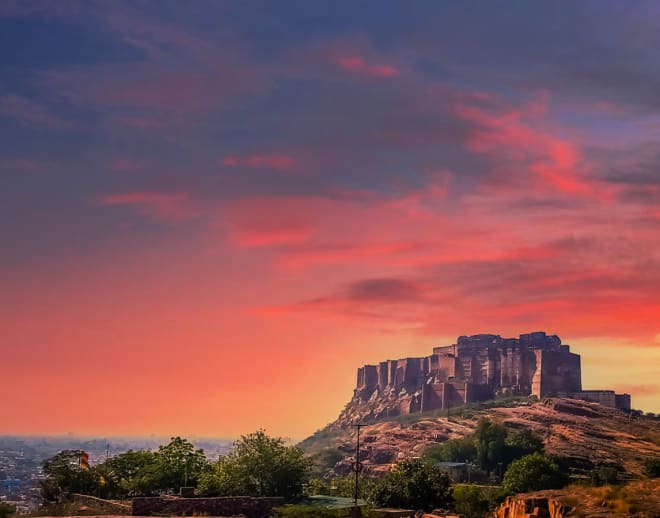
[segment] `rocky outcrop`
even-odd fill
[[[498,407],[452,411],[449,419],[441,412],[437,415],[420,414],[373,422],[362,429],[360,457],[367,473],[387,470],[394,461],[420,456],[426,447],[446,440],[464,437],[474,433],[480,417],[500,422],[512,429],[530,429],[544,438],[546,453],[566,459],[575,474],[586,474],[598,464],[617,465],[627,474],[637,476],[642,474],[643,464],[647,459],[660,455],[660,419],[634,415],[595,403],[565,398],[549,398],[539,402],[514,401]],[[346,456],[333,469],[334,475],[349,474],[355,449],[355,429],[348,426],[352,419],[357,419],[361,408],[356,406],[357,415],[349,414],[346,421],[338,420],[300,444],[311,453],[330,447],[337,447]]]
[[[520,496],[508,497],[502,505],[493,513],[493,518],[566,518],[574,515],[574,509],[561,503],[557,500],[552,498],[540,496],[532,496],[518,495]]]
[[[549,490],[517,495],[509,498],[493,513],[492,518],[518,518],[537,517],[556,518],[581,517],[618,518],[624,516],[632,518],[657,518],[660,507],[660,478],[638,480],[614,486],[591,487],[583,485],[575,485],[559,490]]]

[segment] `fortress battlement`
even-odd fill
[[[596,391],[582,391],[580,355],[570,352],[570,346],[562,343],[558,335],[548,335],[543,331],[522,334],[517,338],[503,338],[499,335],[485,334],[458,337],[455,344],[433,348],[433,354],[423,357],[414,357],[383,361],[376,365],[366,365],[358,369],[354,401],[387,401],[388,415],[426,411],[491,399],[498,395],[550,397],[567,395],[583,399]],[[598,391],[612,393],[611,397],[599,396],[596,400],[602,403],[612,401],[614,406],[630,406],[630,399],[622,396],[616,397],[612,391]]]

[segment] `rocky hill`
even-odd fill
[[[587,517],[611,518],[623,516],[639,518],[654,518],[660,514],[660,479],[633,481],[621,486],[606,486],[594,488],[579,486],[573,486],[560,490],[553,490],[517,495],[508,498],[496,511],[493,518],[523,518],[545,516],[552,518]]]
[[[388,469],[391,463],[399,459],[420,456],[427,446],[450,439],[463,437],[473,433],[480,418],[487,418],[504,424],[513,429],[529,428],[543,437],[547,452],[568,459],[575,473],[585,473],[597,464],[608,463],[621,465],[628,476],[634,477],[642,473],[643,463],[647,458],[660,455],[660,420],[626,412],[597,403],[565,398],[548,398],[538,402],[522,399],[517,399],[479,404],[468,407],[399,416],[371,423],[362,430],[361,458],[364,462],[365,472],[377,472]],[[341,414],[339,419],[302,442],[301,446],[312,454],[328,447],[337,448],[345,456],[331,469],[334,474],[341,475],[349,472],[355,449],[355,430],[350,425],[361,420],[361,407],[351,402]]]

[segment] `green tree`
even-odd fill
[[[553,460],[546,456],[537,452],[513,461],[508,468],[504,476],[503,483],[504,488],[513,493],[517,493],[548,489],[562,488],[566,483],[568,478],[560,471],[558,466]]]
[[[507,431],[503,425],[492,422],[486,419],[480,419],[474,436],[474,440],[476,448],[476,460],[480,467],[485,470],[490,471],[496,468],[499,462],[505,462],[507,457],[507,449],[506,445]]]
[[[150,495],[155,493],[159,484],[159,474],[158,457],[154,452],[139,450],[130,450],[113,457],[98,467],[99,471],[105,478],[107,485],[106,494],[113,498],[121,498]]]
[[[511,460],[537,452],[543,452],[544,448],[543,438],[541,437],[530,429],[524,429],[506,435],[506,446],[509,451],[507,456]]]
[[[234,450],[202,474],[198,490],[200,494],[207,495],[279,496],[291,501],[302,495],[303,485],[309,476],[310,464],[299,447],[287,446],[281,438],[269,437],[262,429],[254,433],[243,436],[234,443]]]
[[[460,439],[451,439],[439,444],[435,444],[428,447],[423,452],[422,457],[430,461],[437,462],[456,462],[475,461],[477,454],[477,449],[474,441],[472,437]]]
[[[199,478],[207,464],[207,460],[202,449],[195,449],[194,445],[186,439],[179,437],[173,437],[167,445],[160,446],[155,454],[156,462],[151,474],[158,489],[165,491],[175,491],[184,486],[196,486]]]
[[[490,500],[483,490],[479,486],[471,485],[460,485],[453,488],[454,507],[455,511],[463,518],[482,518],[486,516],[490,510],[491,504]]]
[[[436,466],[419,459],[413,459],[400,462],[380,480],[372,488],[369,495],[369,500],[376,505],[387,507],[430,510],[439,507],[448,507],[452,500],[450,480],[446,473]]]
[[[47,501],[55,501],[61,498],[64,493],[77,493],[95,495],[99,494],[101,486],[101,481],[98,471],[85,465],[81,460],[82,450],[64,450],[43,462],[43,471],[47,478],[41,482],[41,489],[42,497]]]

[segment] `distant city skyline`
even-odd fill
[[[609,388],[632,395],[633,408],[660,413],[660,68],[658,64],[660,5],[656,2],[346,2],[40,2],[11,0],[0,3],[0,373],[4,391],[0,434],[53,434],[235,437],[261,428],[278,435],[301,439],[335,419],[352,395],[357,367],[389,358],[421,356],[462,336],[488,332],[510,337],[538,330],[559,335],[582,359],[583,388]]]

